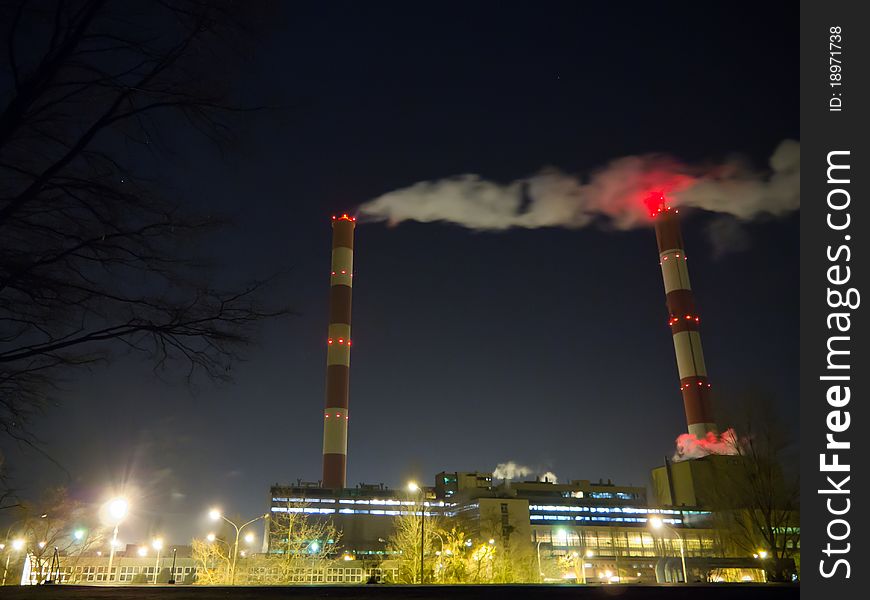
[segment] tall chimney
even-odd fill
[[[710,390],[699,331],[700,321],[695,305],[688,274],[687,263],[677,210],[669,206],[663,193],[654,193],[645,200],[654,221],[669,318],[668,323],[672,332],[680,381],[680,385],[689,433],[702,439],[709,432],[718,433],[717,426],[714,420],[710,397]]]
[[[327,370],[324,417],[323,450],[323,468],[322,487],[341,489],[346,487],[346,463],[348,420],[348,401],[351,336],[351,311],[353,264],[353,241],[356,218],[344,214],[339,217],[332,216],[333,237],[330,284],[330,307],[327,345]]]

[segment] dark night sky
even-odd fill
[[[120,360],[77,380],[38,426],[46,448],[69,472],[30,452],[16,459],[16,483],[27,492],[64,482],[97,501],[122,481],[135,488],[133,516],[121,532],[125,542],[159,530],[177,542],[207,531],[204,512],[214,502],[233,514],[253,515],[265,508],[269,483],[319,479],[331,215],[413,182],[469,172],[506,182],[550,166],[581,174],[623,155],[664,151],[690,163],[744,154],[761,169],[780,140],[798,137],[798,11],[793,3],[623,3],[607,9],[592,3],[286,3],[236,87],[246,96],[291,107],[248,118],[238,147],[223,159],[203,143],[180,137],[181,151],[165,176],[173,189],[206,210],[234,216],[237,226],[216,236],[207,251],[222,261],[218,281],[234,281],[286,270],[277,289],[300,315],[267,324],[229,386],[200,385],[193,395],[184,385],[160,383],[140,358]],[[490,470],[499,462],[513,460],[560,476],[643,484],[685,426],[653,232],[647,229],[619,232],[549,229],[478,233],[447,225],[411,223],[392,228],[379,224],[360,224],[357,235],[348,481],[399,484],[413,475],[429,482],[438,470]],[[710,216],[696,214],[683,223],[708,366],[721,406],[750,385],[775,391],[785,422],[796,429],[798,334],[798,216],[751,224],[749,248],[714,260],[705,232]]]

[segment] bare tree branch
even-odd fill
[[[80,370],[108,360],[119,352],[139,352],[151,360],[157,374],[179,371],[191,382],[198,375],[225,381],[262,320],[289,314],[286,306],[263,303],[265,281],[228,289],[212,283],[207,261],[191,250],[196,239],[216,233],[225,222],[190,211],[184,199],[169,198],[153,176],[139,171],[143,155],[158,162],[168,157],[155,146],[163,131],[191,131],[221,145],[233,136],[232,115],[252,110],[232,101],[225,70],[227,55],[237,50],[228,40],[243,41],[250,9],[229,0],[37,0],[0,5],[0,21],[9,24],[5,44],[11,69],[8,87],[0,83],[0,433],[26,444],[38,444],[29,424],[48,399]]]

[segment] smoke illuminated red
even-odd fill
[[[713,454],[720,455],[735,455],[739,453],[740,444],[735,432],[731,427],[719,435],[709,431],[703,439],[689,433],[681,434],[676,440],[676,452],[673,458],[676,462],[684,460],[694,459]]]
[[[660,191],[652,191],[647,194],[643,201],[652,217],[666,208],[666,202],[664,193]]]
[[[688,189],[696,182],[695,178],[689,175],[663,169],[655,169],[644,174],[641,179],[641,192],[633,197],[632,200],[646,207],[646,214],[653,219],[659,214],[679,204],[679,193]]]

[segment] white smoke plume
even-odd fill
[[[748,221],[764,214],[779,216],[799,209],[799,188],[800,144],[793,140],[785,140],[778,145],[769,161],[769,168],[763,171],[754,170],[742,159],[734,158],[718,164],[690,165],[663,155],[630,156],[614,160],[604,167],[582,176],[570,175],[549,167],[534,175],[507,183],[491,182],[471,173],[434,181],[425,181],[385,194],[362,205],[359,213],[368,220],[385,221],[394,224],[409,220],[421,222],[446,222],[477,230],[554,227],[580,228],[597,221],[622,230],[643,225],[649,218],[642,199],[653,190],[667,193],[672,205],[694,207]]]
[[[734,430],[730,428],[718,435],[709,431],[705,438],[700,438],[688,433],[680,435],[676,440],[676,451],[672,459],[675,462],[698,458],[712,454],[723,455],[737,455],[739,447],[739,441]]]
[[[558,476],[552,471],[541,472],[537,469],[519,464],[513,461],[508,461],[503,463],[498,464],[492,473],[494,479],[511,480],[529,476],[534,473],[541,473],[535,478],[539,481],[548,481],[552,483],[558,483]]]
[[[514,479],[527,476],[533,472],[533,470],[526,466],[520,465],[512,461],[509,461],[504,463],[499,463],[494,470],[492,474],[495,479],[511,480]]]
[[[540,475],[539,480],[549,482],[554,484],[558,483],[558,478],[556,474],[551,471],[548,471]]]

